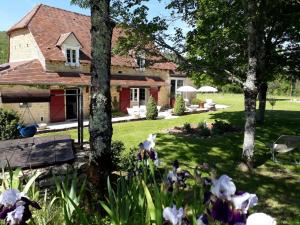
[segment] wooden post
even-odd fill
[[[80,87],[80,96],[79,94],[80,98],[80,102],[79,100],[80,104],[80,149],[83,149],[83,145],[84,133],[84,118],[83,103],[83,89],[84,88]]]
[[[81,149],[81,120],[80,122],[81,116],[80,117],[81,111],[81,96],[80,98],[81,92],[81,88],[78,89],[77,98],[77,103],[78,101],[77,108],[77,119],[78,123],[77,130],[78,136],[77,134],[78,143],[80,146]]]

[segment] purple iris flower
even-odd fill
[[[231,211],[229,203],[230,202],[224,201],[221,199],[216,199],[215,203],[214,201],[213,203],[211,213],[211,215],[213,219],[224,223],[228,223],[231,215]]]

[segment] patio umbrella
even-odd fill
[[[214,93],[219,91],[215,88],[210,86],[204,86],[200,87],[197,91],[197,92],[201,92]]]
[[[193,92],[197,92],[197,89],[193,88],[195,87],[189,86],[183,86],[179,88],[178,87],[177,92],[183,92],[181,93],[185,92],[186,94],[186,95],[185,99],[187,99],[187,94],[188,92],[192,93]],[[187,100],[185,100],[185,102],[186,103],[189,101]]]
[[[177,92],[195,92],[198,90],[191,86],[183,86],[179,88],[178,87]]]

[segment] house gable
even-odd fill
[[[18,29],[14,31],[9,34],[10,48],[9,62],[17,62],[38,59],[45,68],[45,59],[31,32],[26,28],[23,29]]]

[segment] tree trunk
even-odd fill
[[[265,38],[266,35],[265,30],[266,17],[265,13],[267,8],[266,2],[265,0],[261,0],[259,5],[258,7],[259,13],[257,17],[255,25],[256,35],[256,44],[257,66],[257,70],[256,72],[259,90],[258,91],[259,108],[257,118],[257,122],[261,124],[263,124],[265,119],[266,99],[268,86],[267,81],[268,74],[268,70],[266,69],[267,57],[266,51],[267,45]]]
[[[258,98],[259,102],[259,108],[257,118],[257,123],[262,124],[264,123],[265,119],[265,111],[266,107],[267,93],[268,85],[265,81],[264,83],[261,83],[259,90]]]
[[[91,160],[89,174],[89,179],[93,185],[100,186],[105,184],[107,176],[109,175],[112,169],[111,150],[112,127],[111,118],[111,104],[110,83],[111,45],[112,33],[114,25],[110,18],[110,0],[90,0],[91,12],[91,33],[92,49],[91,53],[92,57],[91,66],[91,91],[90,114],[89,128],[90,136]]]
[[[257,73],[258,62],[257,53],[257,30],[255,25],[256,23],[256,0],[248,0],[248,20],[249,18],[248,25],[248,69],[246,81],[244,85],[245,107],[245,127],[244,134],[243,153],[243,157],[246,161],[248,166],[252,166],[252,161],[254,153],[255,139],[255,122],[257,89],[256,85]]]

